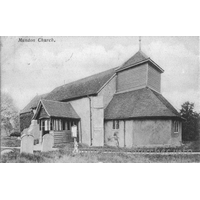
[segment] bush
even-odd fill
[[[200,113],[195,112],[194,109],[194,103],[191,103],[187,101],[182,106],[181,111],[180,109],[180,114],[185,120],[182,124],[182,137],[183,141],[197,141],[199,137],[199,129],[200,117]]]
[[[10,137],[20,137],[21,135],[21,133],[16,131],[12,133],[11,132]]]

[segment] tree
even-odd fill
[[[199,125],[200,114],[194,111],[194,103],[191,103],[188,101],[183,104],[181,109],[180,112],[181,116],[185,119],[182,124],[182,135],[183,141],[193,141],[198,139],[199,135],[199,129],[198,125]]]
[[[1,128],[3,128],[6,132],[7,135],[11,135],[10,134],[13,129],[18,129],[19,127],[19,120],[18,111],[13,102],[13,100],[11,96],[9,94],[2,92],[1,95]]]

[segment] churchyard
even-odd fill
[[[7,138],[2,138],[1,143],[2,151],[4,147],[19,147],[17,148],[9,148],[13,150],[12,151],[1,156],[1,162],[4,163],[153,163],[159,162],[164,163],[173,163],[200,162],[200,154],[197,153],[200,147],[199,142],[193,143],[189,143],[185,144],[185,146],[178,149],[169,148],[145,149],[129,149],[112,147],[92,148],[82,145],[79,146],[79,153],[75,154],[73,152],[73,143],[65,145],[56,146],[54,150],[46,152],[34,151],[34,154],[20,153],[20,140],[16,138],[12,138],[6,137]],[[180,152],[185,150],[185,154]],[[189,151],[197,152],[193,154]]]

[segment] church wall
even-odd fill
[[[117,141],[114,135],[117,134],[119,142],[119,147],[124,147],[124,122],[125,121],[121,120],[119,122],[119,129],[113,129],[113,121],[106,121],[105,124],[105,129],[104,127],[105,135],[105,144],[109,146],[113,146],[117,147]]]
[[[91,119],[92,125],[92,146],[103,146],[104,144],[104,111],[103,100],[103,96],[94,96],[96,97],[91,97],[91,108],[92,114],[91,112],[92,121]]]
[[[76,100],[70,102],[72,106],[75,110],[81,119],[80,126],[81,126],[80,131],[80,142],[85,144],[90,145],[90,103],[89,98],[84,98]]]
[[[133,128],[132,132],[133,136],[133,146],[157,146],[170,145],[171,143],[171,121],[169,120],[136,120],[134,121],[133,122]]]
[[[172,120],[168,119],[170,120],[125,120],[125,124],[123,120],[120,120],[120,127],[117,132],[119,133],[119,141],[120,147],[125,147],[129,148],[136,147],[158,147],[179,146],[181,145],[181,141],[182,129],[181,122],[179,122],[179,131],[178,133],[174,133]],[[113,129],[113,121],[110,120],[105,122],[105,144],[109,146],[116,146],[116,142],[114,138],[114,132],[116,132],[117,131]]]
[[[137,120],[133,121],[133,146],[180,146],[181,142],[181,129],[179,129],[179,133],[175,134],[173,130],[173,127],[172,120]],[[179,121],[180,125],[182,124]]]
[[[133,136],[132,132],[133,128],[133,121],[131,120],[125,120],[125,147],[130,148],[132,148],[133,144]]]
[[[113,97],[116,91],[116,86],[117,76],[114,77],[113,76],[112,80],[110,80],[110,82],[99,92],[98,96],[103,96],[103,105],[105,109]]]

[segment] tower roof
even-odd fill
[[[116,70],[117,71],[121,71],[127,69],[131,67],[136,66],[140,64],[142,64],[146,62],[150,62],[152,64],[162,73],[164,72],[164,70],[152,60],[147,55],[141,51],[139,51],[130,58],[123,64],[121,64],[123,65]]]

